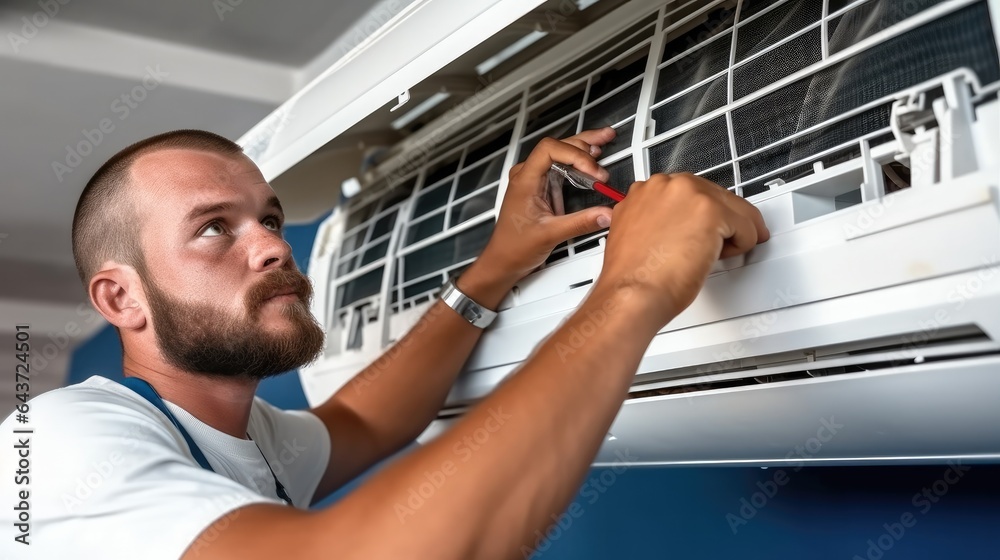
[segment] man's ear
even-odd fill
[[[139,329],[145,326],[147,319],[144,293],[138,274],[132,267],[109,263],[109,265],[94,275],[89,284],[89,295],[97,311],[110,323],[121,329]]]

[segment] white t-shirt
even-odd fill
[[[176,405],[165,403],[208,459],[215,473],[202,468],[193,458],[179,430],[147,400],[115,382],[96,375],[81,383],[47,392],[31,400],[27,424],[18,423],[13,413],[0,424],[0,536],[0,559],[44,559],[99,558],[103,560],[178,559],[211,524],[226,513],[252,503],[280,503],[268,462],[296,507],[307,508],[331,457],[327,429],[315,415],[306,411],[283,411],[255,397],[247,430],[254,441],[232,437],[206,425]],[[29,546],[16,542],[21,490],[29,490]],[[22,438],[28,438],[28,483],[16,477],[25,444]],[[25,427],[34,431],[29,434],[13,433]]]

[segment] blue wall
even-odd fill
[[[552,547],[531,557],[544,560],[579,558],[657,558],[850,559],[1000,558],[1000,467],[972,466],[960,476],[947,476],[954,484],[945,481],[946,466],[910,467],[861,467],[785,469],[786,483],[781,487],[770,486],[778,469],[736,468],[653,468],[633,467],[612,477],[609,472],[593,471],[586,491],[568,511],[579,514],[572,520],[562,517],[563,526],[570,527],[560,535],[557,528],[550,528]],[[735,535],[730,523],[732,519],[746,520],[746,524],[735,523]],[[926,488],[936,503],[919,495]],[[601,475],[611,484],[600,483]]]
[[[593,470],[574,503],[544,535],[539,535],[537,552],[523,554],[539,560],[655,558],[844,559],[1000,558],[1000,465],[979,465],[947,475],[947,466],[776,469],[740,468],[628,468]],[[68,382],[79,382],[93,374],[121,377],[121,354],[116,333],[108,327],[74,353]],[[295,372],[264,381],[258,394],[282,408],[305,408],[307,404]],[[318,222],[304,226],[291,226],[285,231],[300,266],[305,271]],[[930,498],[920,495],[925,488]]]

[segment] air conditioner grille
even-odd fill
[[[655,15],[650,15],[596,47],[588,50],[585,54],[567,66],[551,73],[546,80],[539,81],[530,88],[529,103],[534,104],[562,88],[582,80],[629,49],[642,44],[653,36],[655,28],[654,21]]]
[[[354,279],[344,283],[337,287],[335,301],[335,309],[340,309],[357,301],[374,295],[379,292],[381,286],[383,271],[381,267],[361,275]]]
[[[381,198],[361,200],[348,214],[345,235],[336,256],[332,261],[334,276],[335,296],[333,300],[333,308],[329,310],[331,316],[344,307],[375,295],[380,291],[384,264],[389,251],[391,235],[404,201],[411,195],[416,181],[414,176],[388,188]],[[368,270],[378,262],[383,265]]]
[[[441,212],[418,221],[415,220],[409,224],[405,242],[405,245],[409,245],[427,238],[443,230],[445,214]]]
[[[821,29],[813,29],[777,47],[763,56],[758,57],[734,69],[733,77],[734,99],[739,99],[763,88],[820,61],[822,57],[821,40]]]
[[[414,252],[404,257],[403,280],[410,281],[446,268],[453,264],[473,258],[482,250],[492,231],[494,225],[492,220],[483,223],[437,242]]]
[[[890,104],[874,108],[793,140],[751,155],[740,163],[741,175],[747,180],[759,177],[793,162],[843,144],[857,138],[885,128],[889,121]]]
[[[741,20],[746,20],[776,4],[781,2],[783,0],[744,0],[741,5],[740,16]],[[833,10],[832,4],[838,1],[845,4],[850,2],[853,0],[830,0],[831,6],[830,10]]]
[[[695,59],[690,51],[698,52],[707,45],[718,35],[730,32],[735,18],[735,8],[723,7],[714,10],[705,15],[702,22],[691,29],[683,32],[678,35],[669,37],[666,43],[660,60],[661,64],[677,60],[686,60],[689,62],[680,66],[689,66]],[[717,71],[724,70],[729,63],[728,38],[723,40],[726,46],[724,61]],[[710,56],[700,55],[700,59],[709,59],[714,61],[718,55],[714,54]],[[724,45],[715,45],[709,48],[713,54]]]
[[[727,124],[725,116],[720,116],[682,134],[650,148],[649,153],[651,170],[667,173],[693,170],[702,171],[715,167],[730,160],[731,156]]]
[[[724,35],[714,39],[710,43],[700,45],[697,51],[683,55],[663,66],[660,70],[654,97],[654,101],[660,101],[676,95],[693,86],[724,71],[728,68],[731,48],[731,31]]]
[[[615,125],[624,120],[635,115],[637,103],[639,99],[642,84],[641,80],[637,80],[631,85],[619,93],[586,110],[583,119],[583,129],[587,130],[601,128]]]
[[[701,173],[701,176],[723,187],[729,187],[736,183],[732,166],[727,165],[713,170]]]
[[[733,115],[734,135],[738,152],[744,154],[780,140],[800,130],[811,127],[904,89],[962,67],[968,67],[975,71],[983,83],[990,83],[1000,78],[997,66],[997,56],[989,26],[981,25],[990,19],[985,4],[981,3],[961,10],[889,40],[734,110]]]
[[[591,80],[591,85],[587,97],[590,102],[595,101],[617,89],[623,84],[643,75],[647,64],[648,54],[647,49],[640,49],[631,55],[615,62],[611,67],[599,74]]]
[[[910,0],[902,3],[897,1],[891,4],[885,0],[880,0],[874,2],[862,3],[844,14],[831,20],[828,25],[829,39],[829,52],[833,54],[849,47],[907,18],[915,15],[929,8],[942,3],[947,0]],[[831,5],[831,12],[839,10]],[[846,5],[850,2],[842,2]]]
[[[790,36],[820,19],[822,15],[822,0],[793,0],[786,3],[779,8],[771,10],[755,18],[739,28],[736,49],[736,61],[740,62],[755,54],[759,53],[771,46],[784,41]]]
[[[975,73],[982,87],[996,87],[1000,73],[988,2],[981,0],[918,0],[903,3],[890,0],[679,1],[628,25],[597,46],[583,42],[579,54],[537,75],[532,85],[521,87],[519,98],[500,99],[501,110],[450,120],[425,143],[394,159],[387,176],[418,175],[404,215],[396,215],[367,197],[353,202],[343,245],[334,266],[337,305],[351,305],[377,292],[382,273],[372,269],[392,261],[390,287],[394,313],[439,288],[447,276],[470,264],[487,240],[507,168],[524,159],[543,136],[566,137],[590,127],[613,125],[619,136],[603,150],[601,162],[611,173],[610,183],[625,191],[643,173],[693,171],[748,198],[766,192],[777,178],[789,183],[814,172],[817,161],[827,166],[859,156],[862,140],[873,146],[889,139],[889,107],[905,90],[964,67]],[[611,202],[599,194],[567,188],[562,191],[564,209],[569,212]],[[546,261],[551,263],[593,247],[603,231],[563,243]],[[400,239],[393,245],[388,232],[400,229]]]
[[[728,93],[728,78],[724,75],[710,81],[687,93],[653,110],[652,117],[655,123],[655,134],[659,134],[673,129],[722,107],[726,104]]]

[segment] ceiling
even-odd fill
[[[84,6],[66,5],[64,14],[58,14],[62,21],[92,26],[256,60],[297,67],[306,65],[350,29],[354,23],[367,14],[374,3],[355,0],[351,1],[326,2],[315,0],[287,0],[280,2],[256,2],[237,0],[210,2],[203,0],[172,0],[168,2],[136,2],[132,0],[87,0]],[[24,1],[20,4],[37,9],[37,2]]]
[[[81,321],[81,308],[86,298],[74,269],[70,243],[70,226],[76,201],[87,180],[105,160],[129,144],[158,133],[179,128],[204,128],[235,140],[413,0],[393,0],[380,2],[304,0],[265,2],[182,0],[137,3],[130,0],[89,0],[85,2],[51,2],[59,11],[47,15],[36,0],[5,1],[0,11],[0,170],[0,340],[13,340],[14,324],[29,321],[38,352],[52,340],[57,354],[32,379],[32,394],[62,384],[72,348],[104,325],[103,321]],[[291,219],[307,220],[336,200],[327,193],[300,193]],[[14,403],[11,383],[0,385],[0,410],[9,410]],[[8,365],[14,361],[5,348],[0,350]],[[305,199],[323,197],[322,205]]]

